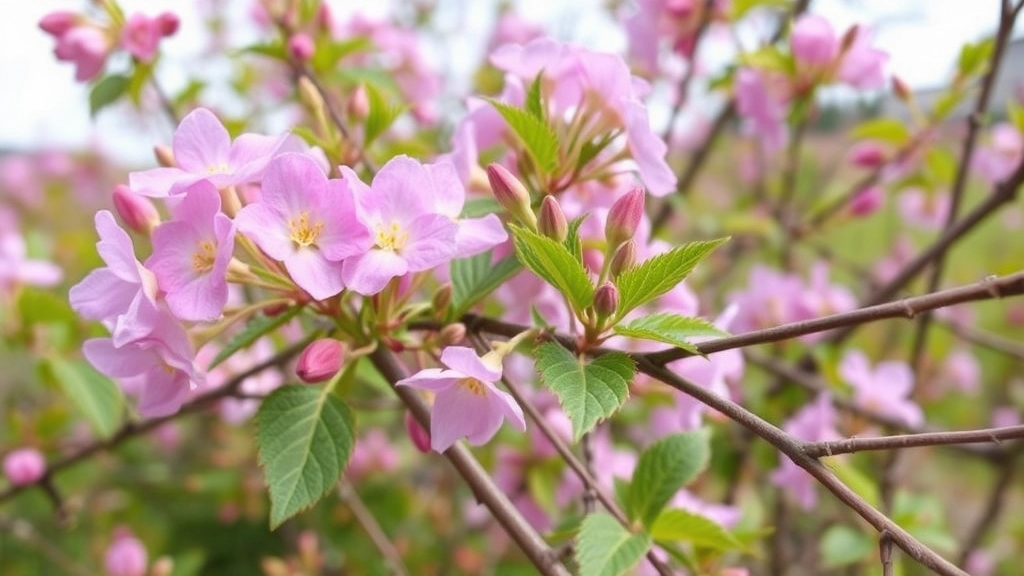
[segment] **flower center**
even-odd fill
[[[223,174],[229,172],[229,168],[227,164],[222,163],[217,165],[208,165],[206,169],[208,174]]]
[[[403,230],[397,221],[392,221],[389,226],[383,223],[379,223],[376,228],[376,245],[381,249],[393,251],[399,251],[405,246],[409,238],[409,233]]]
[[[323,228],[324,223],[320,222],[311,225],[309,219],[309,212],[303,211],[298,218],[289,221],[290,238],[301,247],[307,247],[314,244],[318,238]]]
[[[483,383],[478,379],[466,377],[460,380],[456,383],[462,386],[467,390],[477,396],[486,396],[486,389]]]
[[[213,242],[207,240],[198,243],[198,249],[193,255],[192,266],[194,271],[201,273],[209,273],[213,268],[215,260],[215,248]]]

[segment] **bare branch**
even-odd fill
[[[854,438],[832,441],[803,443],[803,451],[813,457],[832,456],[863,451],[884,450],[971,443],[999,443],[1006,440],[1015,440],[1024,438],[1024,425],[1017,426],[952,432],[929,432],[878,437]]]

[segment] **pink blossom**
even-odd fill
[[[452,258],[463,258],[482,253],[506,241],[509,237],[498,215],[490,214],[476,218],[461,218],[466,198],[466,192],[453,164],[447,161],[422,165],[428,178],[426,186],[434,191],[430,194],[434,199],[434,209],[440,214],[447,216],[458,225],[455,238],[455,251]]]
[[[235,218],[238,229],[249,237],[268,255],[282,262],[296,284],[319,301],[338,294],[345,286],[342,276],[342,261],[364,252],[369,247],[370,237],[365,227],[358,221],[351,189],[344,180],[328,180],[315,161],[305,155],[289,153],[274,159],[266,169],[260,202],[244,207]]]
[[[54,52],[58,60],[74,63],[76,68],[75,77],[77,81],[84,82],[95,78],[102,70],[106,60],[112,48],[112,43],[105,31],[91,25],[85,24],[78,26],[74,26],[57,37],[57,42]]]
[[[162,35],[161,25],[159,20],[140,13],[135,13],[128,17],[122,30],[121,43],[130,54],[142,62],[151,62],[156,54],[159,41]]]
[[[309,60],[313,55],[316,47],[313,39],[308,34],[300,32],[291,36],[288,41],[288,47],[289,53],[295,60],[302,61]]]
[[[506,418],[517,429],[525,432],[526,426],[521,408],[509,394],[497,388],[495,384],[501,377],[502,369],[498,361],[488,356],[481,358],[470,348],[451,346],[442,350],[441,361],[448,369],[431,368],[423,370],[412,376],[399,381],[396,385],[407,386],[436,392],[431,414],[431,446],[437,452],[443,452],[453,445],[460,437],[466,437],[471,445],[481,445],[492,439]]]
[[[800,440],[808,442],[815,442],[836,440],[841,437],[835,429],[837,415],[828,394],[821,394],[811,403],[807,404],[784,423],[783,428],[786,432]],[[783,456],[779,467],[772,472],[771,482],[789,492],[805,510],[812,510],[817,502],[816,482],[810,475],[791,460]]]
[[[842,53],[838,74],[839,80],[858,89],[881,89],[885,84],[884,66],[889,57],[886,53],[871,46],[872,34],[870,30],[863,26],[857,26],[854,31],[848,33],[854,34],[854,39],[851,45]]]
[[[198,108],[184,118],[174,133],[172,145],[173,155],[178,167],[163,167],[129,174],[129,185],[133,192],[152,197],[163,197],[179,194],[196,182],[205,179],[218,188],[222,188],[259,181],[268,163],[275,155],[287,151],[297,151],[299,145],[287,135],[275,137],[251,134],[244,134],[232,141],[225,127],[213,113],[204,108]]]
[[[853,146],[849,153],[849,159],[852,164],[857,167],[870,169],[877,168],[885,163],[888,155],[883,145],[874,141],[862,141]]]
[[[899,212],[905,221],[920,228],[928,230],[939,230],[944,227],[950,208],[950,198],[948,194],[928,192],[919,188],[908,188],[901,193],[898,199]]]
[[[876,212],[883,206],[885,199],[885,191],[881,186],[875,185],[861,190],[851,198],[848,208],[852,216],[859,217],[866,217]]]
[[[47,14],[42,17],[38,24],[40,29],[49,34],[55,37],[60,37],[76,25],[79,20],[79,16],[72,11],[58,10]]]
[[[978,391],[981,383],[981,366],[974,354],[964,348],[958,348],[947,356],[943,366],[943,379],[954,388],[967,393],[974,393]]]
[[[114,189],[112,196],[112,201],[115,211],[125,225],[134,232],[148,235],[160,222],[160,216],[156,208],[149,199],[132,193],[127,186],[119,184]]]
[[[381,428],[372,428],[367,431],[356,441],[349,461],[346,468],[346,475],[355,480],[367,477],[376,473],[387,473],[393,471],[398,465],[399,456],[393,443]]]
[[[408,273],[425,271],[447,262],[456,256],[457,248],[456,242],[459,226],[451,219],[451,200],[445,197],[452,192],[439,185],[439,180],[447,185],[456,179],[453,170],[442,176],[439,169],[423,165],[405,156],[399,156],[386,163],[375,176],[371,187],[362,183],[351,169],[342,166],[344,178],[355,194],[360,220],[373,234],[370,249],[344,261],[344,282],[351,290],[368,296],[380,292],[392,278],[401,277]]]
[[[72,308],[83,318],[101,321],[113,334],[114,345],[119,346],[148,334],[157,315],[156,297],[157,293],[157,282],[152,272],[145,268],[135,257],[133,244],[127,233],[120,228],[109,211],[103,210],[95,215],[95,224],[100,240],[97,244],[97,250],[107,266],[90,272],[83,280],[70,289],[69,298]]]
[[[774,270],[762,265],[756,265],[750,270],[747,290],[730,293],[728,300],[739,307],[733,330],[740,332],[745,332],[793,322],[808,319],[814,315],[806,300],[807,291],[803,281],[797,276]]]
[[[839,41],[830,23],[825,19],[819,16],[811,14],[805,14],[798,19],[794,25],[789,39],[792,53],[797,63],[798,69],[803,66],[821,69],[829,65],[839,53],[840,46]]]
[[[129,529],[121,527],[116,530],[112,542],[105,552],[105,566],[107,576],[146,576],[148,563],[148,556],[145,546]]]
[[[765,151],[773,152],[782,148],[787,140],[786,119],[786,105],[783,99],[777,96],[774,90],[770,89],[765,73],[751,68],[741,68],[736,75],[734,87],[737,109],[740,115],[748,120],[751,132],[758,137]]]
[[[980,147],[973,157],[973,166],[985,180],[992,184],[1000,182],[1006,179],[1020,163],[1024,152],[1024,137],[1016,127],[1008,123],[1000,123],[992,128],[989,141]]]
[[[153,253],[146,264],[156,278],[159,288],[165,292],[168,306],[177,318],[189,321],[213,321],[220,317],[228,297],[226,274],[233,250],[235,227],[230,218],[220,212],[221,200],[217,190],[208,181],[199,181],[187,190],[184,199],[174,208],[174,219],[159,226],[152,232]]]
[[[845,353],[839,367],[839,373],[843,380],[852,386],[854,391],[854,402],[863,409],[898,420],[909,426],[917,426],[923,423],[924,417],[921,408],[910,399],[914,384],[914,373],[905,362],[889,361],[880,362],[872,369],[865,354],[857,350],[850,350]]]
[[[3,463],[4,473],[10,483],[17,486],[32,484],[42,478],[46,470],[46,462],[42,453],[33,448],[21,448],[9,452],[5,457]]]
[[[11,290],[18,285],[26,285],[44,287],[52,287],[59,283],[64,275],[61,268],[54,263],[44,260],[27,258],[27,248],[23,237],[13,224],[6,226],[0,221],[0,294]]]
[[[144,337],[119,346],[110,338],[88,339],[83,345],[83,353],[88,361],[100,372],[110,377],[119,379],[127,392],[138,397],[138,410],[143,417],[157,417],[177,412],[192,390],[205,381],[204,377],[194,366],[194,354],[186,332],[168,312],[160,311],[154,321],[152,331]]]

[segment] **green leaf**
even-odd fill
[[[495,198],[490,196],[471,198],[465,202],[460,218],[475,218],[497,213],[501,212],[502,208]]]
[[[322,72],[335,68],[339,60],[351,54],[368,51],[374,47],[371,41],[367,36],[355,36],[339,41],[319,41],[310,63],[315,71]]]
[[[240,53],[256,54],[284,61],[288,61],[288,55],[284,43],[277,41],[268,43],[256,44],[244,47],[239,50]]]
[[[471,307],[492,292],[521,269],[519,261],[514,257],[510,256],[501,260],[496,264],[492,264],[492,253],[490,251],[472,257],[451,261],[450,274],[453,289],[451,314],[452,318],[458,318]]]
[[[543,173],[548,174],[554,170],[558,162],[558,140],[556,134],[546,121],[535,116],[528,111],[493,99],[487,100],[496,109],[519,139],[532,159]]]
[[[709,518],[680,509],[669,509],[662,512],[656,519],[651,528],[651,536],[657,541],[666,541],[673,542],[680,541],[687,542],[696,547],[725,551],[740,549],[744,547],[731,533]]]
[[[565,295],[575,310],[580,311],[593,303],[594,289],[590,279],[581,262],[577,261],[563,244],[519,226],[510,225],[518,258],[524,265]]]
[[[853,129],[850,134],[851,138],[858,140],[864,140],[869,139],[876,140],[880,140],[897,146],[901,146],[909,141],[910,135],[904,122],[889,118],[881,118],[869,120],[860,124]]]
[[[614,332],[623,336],[666,343],[683,349],[694,354],[699,354],[697,348],[686,339],[694,337],[723,336],[728,334],[715,327],[712,323],[700,318],[690,317],[669,313],[657,313],[632,320],[625,324],[614,326]]]
[[[677,286],[692,271],[696,265],[718,246],[725,242],[728,238],[709,241],[692,242],[677,247],[665,253],[658,255],[622,272],[616,280],[616,286],[619,290],[620,300],[616,321],[634,309],[655,299]]]
[[[633,520],[638,520],[649,528],[678,490],[696,478],[707,466],[710,458],[709,435],[705,429],[683,433],[674,434],[661,439],[650,446],[640,455],[624,506],[627,514]]]
[[[17,303],[19,315],[23,324],[31,326],[35,324],[46,323],[73,324],[78,318],[67,302],[67,298],[58,296],[53,292],[26,286],[20,290]]]
[[[822,558],[824,568],[835,569],[865,560],[875,549],[874,540],[861,532],[843,525],[835,525],[828,528],[823,535],[819,543],[819,552]]]
[[[958,61],[958,72],[964,76],[983,75],[987,70],[991,55],[995,47],[995,43],[993,38],[987,38],[978,42],[965,44],[961,49]]]
[[[95,117],[101,110],[117,101],[128,89],[132,80],[124,75],[110,75],[97,82],[92,88],[89,96],[90,116]]]
[[[57,357],[50,357],[45,362],[53,379],[75,406],[87,419],[100,437],[108,438],[113,435],[120,425],[123,402],[123,395],[120,389],[113,381],[94,370],[87,362],[79,360],[67,360]]]
[[[644,556],[651,546],[651,537],[645,534],[632,534],[607,513],[595,513],[589,515],[583,520],[576,548],[576,559],[579,565],[581,576],[618,576],[632,569]]]
[[[589,212],[574,219],[568,223],[566,240],[563,241],[563,244],[569,252],[576,260],[582,264],[583,260],[582,253],[582,242],[579,234],[579,230],[583,222],[589,216]]]
[[[633,361],[625,354],[616,352],[601,355],[588,364],[558,344],[548,342],[538,346],[535,351],[538,370],[545,382],[558,397],[563,408],[572,423],[574,440],[577,441],[600,421],[614,414],[622,405],[628,396],[628,388],[635,372]]]
[[[326,387],[321,388],[302,385],[289,385],[278,389],[264,400],[256,416],[259,454],[271,500],[270,525],[274,530],[290,517],[314,504],[337,483],[352,451],[354,440],[354,420],[350,409]]]
[[[369,111],[366,121],[364,136],[364,146],[368,146],[384,133],[405,110],[405,106],[392,106],[382,92],[372,84],[365,84],[364,88],[368,97]]]
[[[302,306],[295,306],[279,314],[272,316],[267,316],[259,313],[248,323],[244,329],[233,337],[227,344],[214,358],[206,369],[211,370],[237,351],[248,347],[261,337],[289,321],[302,310]]]
[[[137,107],[141,106],[142,94],[145,87],[149,82],[153,74],[155,66],[155,62],[148,63],[140,62],[136,62],[128,89],[129,96],[133,104]]]
[[[543,70],[535,77],[529,88],[526,97],[526,111],[539,120],[543,121],[546,119],[545,116],[541,94],[541,89]]]

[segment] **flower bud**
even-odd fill
[[[404,421],[406,430],[414,446],[422,453],[428,453],[431,449],[431,438],[429,432],[421,425],[415,419],[410,412],[406,411]]]
[[[344,350],[341,342],[332,338],[322,338],[311,342],[299,356],[295,370],[298,377],[305,383],[318,383],[330,379],[340,370],[344,357]]]
[[[180,25],[180,19],[174,12],[164,12],[157,16],[156,21],[160,34],[164,37],[172,36],[176,33]]]
[[[856,40],[858,35],[860,32],[860,25],[852,25],[844,34],[840,43],[840,49],[842,53],[846,53],[853,45]]]
[[[820,68],[829,65],[837,55],[839,50],[839,45],[832,27],[827,20],[819,16],[813,15],[804,15],[798,19],[793,27],[790,39],[790,44],[793,56],[798,64]]]
[[[903,102],[910,102],[913,98],[913,91],[907,83],[899,77],[894,75],[891,80],[892,84],[892,89],[895,95]]]
[[[541,234],[562,243],[566,238],[568,234],[568,224],[564,213],[558,201],[554,196],[548,195],[542,200],[538,221],[538,230]]]
[[[370,110],[369,98],[364,85],[360,84],[352,93],[347,103],[348,114],[355,119],[364,119],[369,116]]]
[[[619,304],[619,297],[617,289],[613,284],[606,282],[597,289],[594,298],[594,309],[600,318],[607,318],[614,314]]]
[[[42,17],[37,25],[45,32],[55,37],[59,37],[75,26],[77,21],[78,17],[75,13],[70,11],[59,10],[47,14]]]
[[[299,32],[290,37],[287,44],[289,53],[293,59],[300,62],[309,60],[313,55],[315,51],[315,44],[312,38],[307,34]]]
[[[156,145],[154,148],[154,155],[158,163],[162,167],[176,167],[176,163],[172,149],[164,145]]]
[[[432,306],[435,312],[443,315],[447,310],[451,304],[453,287],[450,283],[446,283],[439,288],[435,293],[432,299]]]
[[[150,571],[149,576],[171,576],[174,571],[174,563],[173,559],[167,556],[163,556],[155,560]]]
[[[613,250],[623,243],[633,238],[644,215],[645,199],[645,191],[637,186],[615,202],[609,210],[605,228],[605,233],[608,244],[609,250]]]
[[[465,325],[462,323],[454,323],[443,327],[439,333],[440,346],[447,346],[459,343],[465,339],[467,330]]]
[[[855,166],[861,168],[873,169],[879,167],[885,163],[887,154],[883,145],[873,141],[866,141],[856,144],[851,150],[849,156],[850,162]]]
[[[140,234],[148,235],[160,222],[160,216],[152,202],[147,198],[132,193],[128,187],[123,185],[116,185],[113,192],[113,203],[115,210],[122,221],[128,228]]]
[[[529,192],[523,184],[504,167],[496,163],[488,164],[487,171],[488,179],[496,199],[510,214],[514,218],[531,229],[536,229],[537,221],[531,206],[531,197]]]
[[[859,217],[865,217],[870,215],[877,211],[881,207],[884,202],[884,190],[879,186],[870,186],[861,190],[850,200],[849,209],[852,216]]]
[[[39,451],[33,448],[21,448],[8,453],[4,460],[3,465],[4,472],[10,483],[14,485],[27,485],[38,481],[44,476],[46,469],[45,459]]]
[[[637,256],[637,246],[635,240],[629,240],[621,245],[616,251],[613,256],[609,266],[609,271],[613,279],[618,277],[622,272],[631,268],[636,264]]]
[[[108,576],[145,576],[147,572],[148,558],[147,552],[143,544],[127,528],[120,528],[115,531],[114,540],[106,550],[105,559],[105,565]]]

